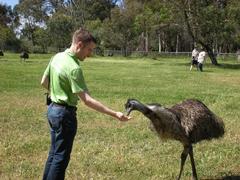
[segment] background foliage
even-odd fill
[[[24,49],[34,53],[37,49],[41,52],[48,52],[51,46],[57,49],[69,46],[72,31],[80,27],[85,27],[95,34],[98,40],[98,46],[101,50],[105,48],[126,51],[154,51],[187,52],[191,51],[194,45],[205,48],[208,52],[213,64],[218,64],[213,54],[216,52],[220,53],[235,52],[239,49],[240,43],[239,24],[240,26],[240,5],[238,0],[213,0],[209,1],[203,0],[193,0],[189,1],[183,0],[120,0],[66,0],[20,0],[18,4],[12,8],[4,4],[0,4],[0,12],[1,16],[0,33],[1,34],[0,43],[1,49],[19,51]],[[42,40],[47,35],[48,38],[47,45],[43,45]],[[17,36],[20,41],[15,41]],[[14,47],[8,46],[14,44]],[[23,42],[29,41],[28,44]]]

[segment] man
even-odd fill
[[[203,64],[205,60],[206,52],[205,53],[204,49],[202,49],[198,56],[198,71],[199,69],[202,73],[203,69]]]
[[[126,116],[121,112],[115,112],[90,96],[86,85],[84,79],[81,67],[79,61],[83,61],[85,58],[90,56],[95,47],[96,41],[95,39],[87,30],[79,29],[73,35],[71,47],[63,52],[56,54],[51,60],[43,75],[41,83],[47,90],[49,86],[52,103],[48,107],[47,117],[50,126],[51,140],[51,145],[43,176],[43,180],[62,180],[65,176],[65,171],[68,165],[74,139],[77,129],[76,108],[79,97],[87,106],[102,113],[109,115],[121,121],[126,121],[131,118]]]
[[[192,68],[195,64],[196,67],[198,63],[197,61],[198,55],[199,53],[195,47],[192,52],[192,57],[190,69],[191,72]]]

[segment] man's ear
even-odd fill
[[[81,42],[80,40],[77,44],[77,48],[80,49],[84,47],[82,40]]]

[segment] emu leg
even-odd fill
[[[195,166],[194,158],[193,153],[193,149],[192,144],[189,148],[189,152],[191,163],[192,169],[192,173],[193,177],[192,178],[193,180],[197,180],[198,178],[197,179],[197,174]]]
[[[180,180],[183,169],[187,156],[189,153],[189,146],[184,146],[184,149],[181,155],[181,163],[179,175],[177,179]]]

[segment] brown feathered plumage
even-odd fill
[[[191,165],[192,165],[193,179],[197,179],[197,175],[193,155],[192,144],[196,143],[203,140],[209,140],[223,136],[224,132],[224,124],[222,120],[218,117],[205,105],[201,101],[197,100],[186,100],[169,108],[165,108],[158,104],[149,104],[145,105],[134,99],[129,99],[125,105],[128,115],[129,115],[132,110],[136,110],[141,112],[147,117],[151,120],[154,129],[162,139],[174,139],[179,141],[183,144],[184,148],[181,157],[181,165],[179,174],[178,179],[180,179],[185,161],[188,154],[190,155]]]

